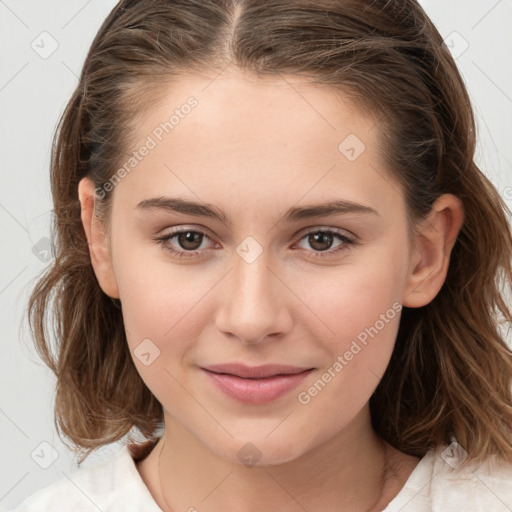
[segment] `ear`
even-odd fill
[[[96,199],[94,194],[95,186],[93,182],[88,178],[84,178],[79,182],[78,189],[78,194],[81,207],[81,218],[87,239],[89,247],[91,262],[98,281],[101,288],[107,295],[113,298],[119,298],[119,292],[113,269],[109,244],[109,240],[105,232],[104,227],[95,215],[95,211]]]
[[[464,212],[462,202],[455,196],[448,193],[439,197],[435,202],[427,218],[423,220],[416,228],[415,245],[411,255],[408,277],[403,299],[403,305],[412,308],[421,307],[431,302],[439,292],[446,279],[450,260],[450,255],[464,220]]]

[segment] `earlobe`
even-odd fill
[[[95,185],[89,178],[84,178],[79,182],[78,189],[78,195],[81,207],[81,219],[88,242],[91,261],[93,268],[99,284],[104,293],[113,298],[119,298],[119,292],[112,265],[111,254],[107,237],[104,228],[95,215],[95,211],[96,199],[94,195]]]
[[[408,279],[403,299],[403,306],[414,308],[421,307],[431,302],[439,292],[445,281],[450,263],[450,255],[464,221],[464,214],[462,202],[455,196],[448,193],[438,198],[434,204],[428,217],[417,227],[415,239],[415,249],[411,256]]]

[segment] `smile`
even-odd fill
[[[289,392],[296,387],[312,372],[315,368],[303,368],[281,365],[268,365],[256,367],[249,367],[242,365],[229,364],[211,366],[201,369],[210,382],[222,393],[241,402],[252,404],[263,404],[273,401]]]

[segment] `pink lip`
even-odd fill
[[[313,368],[302,368],[284,365],[267,365],[252,367],[236,364],[224,364],[201,368],[205,374],[216,387],[227,395],[242,402],[254,404],[263,404],[275,400],[297,386],[306,376],[310,374]]]

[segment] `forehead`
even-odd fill
[[[297,201],[305,194],[323,193],[342,187],[347,199],[365,201],[378,191],[384,174],[378,147],[378,129],[375,121],[361,111],[342,93],[324,85],[312,84],[302,78],[284,75],[263,79],[241,74],[230,74],[215,77],[185,76],[162,86],[157,103],[136,120],[133,126],[136,141],[129,150],[136,152],[150,141],[151,149],[141,158],[122,185],[131,181],[131,194],[138,197],[174,191],[198,198],[207,196],[210,203],[212,199],[258,203],[263,207],[264,199],[279,201],[286,195]]]
[[[138,125],[144,132],[148,132],[159,123],[165,122],[175,110],[180,110],[191,96],[197,101],[197,106],[178,123],[173,129],[174,143],[189,142],[188,135],[194,131],[197,144],[208,141],[222,142],[233,150],[240,148],[248,158],[254,153],[259,155],[261,144],[271,142],[269,150],[279,147],[292,149],[299,155],[314,151],[320,141],[323,151],[329,146],[337,152],[340,139],[351,133],[359,134],[360,138],[371,138],[375,122],[361,111],[341,92],[325,85],[314,84],[304,78],[281,75],[274,77],[259,78],[239,73],[215,77],[185,76],[162,89],[160,101],[152,111],[146,113],[145,123]],[[310,142],[306,148],[302,143],[305,137]]]

